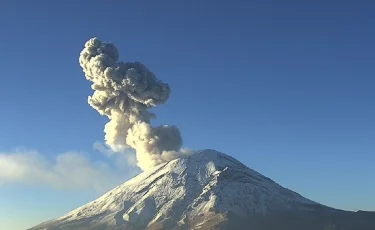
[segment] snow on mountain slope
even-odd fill
[[[112,226],[112,230],[117,226],[131,226],[135,228],[144,228],[158,222],[168,222],[170,226],[181,225],[192,220],[197,220],[205,215],[231,212],[238,216],[265,215],[273,212],[290,210],[297,211],[307,211],[313,207],[322,206],[312,201],[307,199],[292,191],[282,187],[270,179],[247,167],[235,159],[225,154],[212,150],[204,150],[186,158],[177,159],[157,166],[116,187],[99,198],[57,219],[46,222],[32,229],[74,229],[66,227],[78,222],[81,226]]]

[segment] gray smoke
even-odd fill
[[[91,87],[94,91],[93,95],[88,97],[88,103],[102,115],[108,116],[109,120],[104,129],[106,143],[113,151],[120,152],[129,147],[135,149],[139,168],[144,170],[161,163],[175,159],[190,153],[184,151],[180,151],[182,144],[182,139],[179,130],[176,126],[172,126],[164,125],[153,128],[150,124],[151,119],[156,115],[147,110],[155,106],[165,103],[170,94],[170,89],[169,85],[158,80],[153,73],[148,70],[144,65],[138,62],[118,62],[119,54],[115,46],[110,43],[103,42],[96,38],[93,38],[86,42],[84,49],[80,52],[79,62],[85,74],[86,79],[93,83]]]

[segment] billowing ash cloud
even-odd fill
[[[182,140],[179,129],[175,126],[164,125],[156,127],[150,126],[150,120],[156,116],[147,109],[165,103],[170,94],[170,89],[169,85],[158,80],[153,73],[148,70],[144,65],[138,62],[118,62],[119,54],[115,46],[110,43],[103,42],[96,38],[93,38],[86,42],[84,49],[80,52],[79,62],[85,74],[86,79],[92,82],[93,95],[88,97],[88,103],[102,115],[108,116],[109,120],[104,129],[106,143],[113,151],[120,152],[129,147],[135,149],[139,168],[145,170],[152,166],[189,154],[185,151],[180,151],[182,144]]]

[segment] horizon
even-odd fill
[[[1,37],[3,82],[0,86],[0,94],[4,111],[1,116],[0,143],[0,210],[0,229],[21,230],[60,216],[98,197],[105,192],[141,172],[134,149],[117,153],[106,144],[104,138],[104,126],[109,120],[90,107],[86,98],[94,93],[79,64],[79,56],[86,42],[93,36],[117,46],[120,61],[140,61],[161,81],[170,85],[171,93],[166,103],[151,109],[156,115],[151,125],[175,125],[179,128],[183,141],[182,149],[212,149],[230,155],[248,167],[271,179],[282,186],[316,202],[339,209],[351,211],[375,211],[375,184],[371,182],[371,175],[375,175],[375,134],[374,45],[375,33],[373,16],[375,3],[341,1],[319,2],[304,4],[297,1],[255,1],[250,3],[215,1],[180,3],[164,0],[159,3],[132,2],[99,4],[90,2],[80,5],[68,2],[63,3],[43,1],[19,4],[7,2],[0,10],[1,24],[8,31]]]

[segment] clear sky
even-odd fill
[[[2,30],[0,38],[0,68],[1,72],[0,99],[0,229],[21,230],[45,220],[59,216],[95,198],[105,191],[139,172],[126,157],[115,155],[103,148],[103,127],[107,119],[102,117],[87,104],[87,96],[92,94],[90,83],[86,81],[78,62],[79,54],[88,38],[96,36],[102,40],[116,43],[122,61],[141,61],[163,81],[170,84],[172,91],[169,101],[155,110],[159,118],[152,124],[174,124],[179,126],[184,139],[184,146],[194,149],[211,148],[230,154],[252,168],[308,198],[327,205],[346,210],[375,210],[375,89],[375,3],[371,1],[274,1],[264,0],[260,1],[171,1],[5,1],[0,6],[0,23]]]

